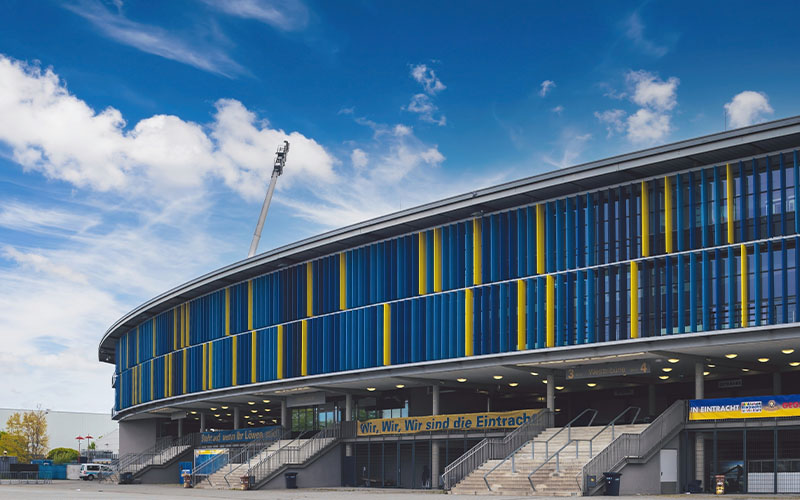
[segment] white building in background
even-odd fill
[[[117,454],[119,450],[119,422],[113,421],[109,413],[93,413],[46,410],[47,416],[47,430],[49,438],[49,449],[62,447],[78,449],[78,443],[77,436],[83,436],[92,435],[97,450],[109,450]],[[5,430],[8,418],[14,413],[32,411],[28,409],[0,408],[0,430]],[[81,443],[81,450],[85,449],[88,443],[84,439]]]

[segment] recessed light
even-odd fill
[[[763,358],[758,358],[758,361],[762,363],[765,363],[769,361],[769,358],[765,357],[761,357]]]
[[[677,358],[671,358],[667,360],[667,361],[672,364],[678,363],[680,360]]]
[[[554,411],[559,412],[562,410],[559,408],[558,408]]]
[[[255,401],[248,401],[248,405],[255,405]]]
[[[263,418],[263,414],[258,414],[259,419],[260,418]]]
[[[667,375],[662,375],[658,377],[662,380],[666,380],[669,379],[669,376]]]
[[[257,409],[253,409],[249,411],[251,411],[251,413],[257,413],[258,411]]]
[[[376,390],[376,388],[374,387],[367,387],[366,389],[367,391],[372,392]]]
[[[466,378],[460,377],[462,378],[456,378],[457,382],[462,383],[466,382],[467,380],[467,378]]]
[[[242,418],[247,419],[251,418],[250,417],[249,415],[246,415]]]
[[[547,379],[543,379],[542,381],[545,385],[546,384],[548,383]]]
[[[595,387],[598,384],[594,383],[590,383],[592,382],[588,383],[587,382],[587,386],[591,388]]]
[[[269,408],[264,408],[264,411],[267,412],[271,411],[271,409]]]
[[[556,386],[555,389],[560,391],[561,390],[565,389],[564,388],[564,386]]]
[[[781,352],[784,354],[788,355],[794,353],[794,349],[792,348],[786,348],[788,349],[783,349]]]
[[[199,420],[199,417],[194,417],[194,420]]]
[[[220,414],[214,414],[214,417],[219,418],[220,416]]]
[[[403,384],[398,384],[397,383],[396,388],[401,389],[405,387],[405,385]]]
[[[663,369],[662,367],[662,371],[668,373],[672,371],[672,368],[668,367],[664,367]]]
[[[742,370],[741,368],[742,372],[748,372],[751,370],[747,368],[742,368]]]
[[[536,376],[540,375],[538,374],[540,373],[532,371],[531,373],[530,371],[531,375]]]
[[[272,419],[272,423],[277,423],[277,419]]]
[[[230,407],[227,406],[221,406],[221,409],[226,410]]]
[[[252,422],[248,422],[248,425],[252,425],[250,426],[254,425],[254,422],[250,421]]]
[[[218,409],[215,407],[211,407],[210,409],[211,411],[215,411]]]
[[[707,366],[710,368],[714,368],[717,366],[714,364],[708,364]]]
[[[516,382],[510,382],[508,385],[511,387],[516,387],[520,384]]]
[[[492,377],[496,380],[501,380],[503,377],[503,375],[495,375]]]
[[[259,423],[264,424],[267,422],[264,420],[260,420]]]
[[[730,354],[725,354],[725,357],[729,359],[733,359],[737,357],[739,355],[735,353],[728,353]]]
[[[226,417],[227,416],[229,417],[233,415],[230,413],[226,413]]]
[[[190,411],[190,414],[194,415],[197,414],[197,411]]]
[[[703,374],[705,376],[707,376],[711,373],[708,371],[704,371]]]
[[[790,362],[789,365],[793,367],[795,367],[800,366],[800,362]]]

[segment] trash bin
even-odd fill
[[[721,495],[725,493],[725,475],[715,475],[715,492],[717,495]]]
[[[118,483],[121,484],[133,484],[133,473],[131,472],[122,472],[119,477],[119,479]]]
[[[286,485],[286,489],[297,489],[297,477],[298,473],[294,472],[288,472],[284,474]]]
[[[241,486],[241,490],[249,490],[251,487],[251,476],[241,476],[240,479]]]
[[[620,480],[622,473],[614,472],[604,472],[605,491],[604,496],[619,496],[620,488]]]
[[[183,479],[183,487],[186,488],[192,488],[192,478],[191,471],[183,471],[182,477]]]

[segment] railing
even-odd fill
[[[595,409],[587,408],[580,413],[563,427],[545,441],[545,457],[548,457],[549,451],[549,442],[559,435],[562,431],[567,430],[567,442],[572,441],[571,436],[571,430],[574,424],[587,414],[592,414],[586,426],[590,427],[599,412]],[[534,458],[534,454],[535,446],[532,446],[531,454],[531,458]]]
[[[588,477],[593,476],[598,477],[604,472],[615,472],[627,458],[644,458],[663,445],[664,441],[672,436],[685,425],[687,412],[686,401],[681,400],[674,403],[658,417],[644,430],[638,434],[623,433],[613,441],[603,450],[585,464],[581,472],[583,476],[583,491],[585,495],[589,493]]]
[[[154,465],[162,465],[172,460],[184,452],[188,448],[195,445],[197,434],[189,434],[178,438],[167,437],[158,439],[154,446],[142,452],[134,454],[127,454],[120,458],[115,474],[109,477],[112,479],[119,474],[126,472],[136,473],[146,467]]]
[[[53,481],[52,477],[41,477],[39,471],[24,471],[18,472],[0,472],[0,484],[49,484]]]
[[[611,442],[615,439],[615,423],[632,410],[636,410],[631,421],[630,425],[634,425],[641,411],[639,407],[632,406],[625,409],[595,434],[595,435],[588,439],[575,439],[576,447],[576,455],[577,455],[580,442],[589,442],[589,457],[593,457],[593,442],[610,427],[611,431]]]
[[[533,475],[541,469],[548,463],[555,458],[555,471],[557,474],[560,470],[560,453],[572,444],[576,442],[576,459],[578,455],[578,449],[576,440],[568,439],[568,441],[552,455],[546,457],[544,461],[536,467],[528,474],[527,478],[530,485],[534,493],[536,490],[532,479]]]
[[[225,459],[219,459],[225,463],[216,462],[215,464],[211,464],[212,461],[205,462],[195,467],[192,472],[193,482],[197,481],[195,476],[204,476],[207,478],[221,469],[228,466],[228,472],[226,476],[230,474],[264,452],[277,441],[284,438],[288,431],[281,427],[277,427],[266,433],[264,437],[250,442],[241,448],[237,448],[227,451]]]
[[[305,435],[306,431],[302,431],[296,438],[281,446],[279,441],[279,447],[275,450],[270,451],[268,448],[264,450],[260,453],[253,457],[247,462],[242,464],[242,466],[247,466],[247,469],[243,475],[251,476],[252,469],[261,463],[268,460],[282,449],[294,445]],[[227,486],[231,488],[230,476],[235,473],[242,473],[242,467],[231,468],[229,472],[225,474],[223,478]],[[250,463],[254,458],[259,460],[254,464]],[[291,432],[287,430],[287,434]]]

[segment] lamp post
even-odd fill
[[[79,435],[74,439],[78,440],[78,446],[79,458],[81,455],[81,441],[85,438]]]
[[[93,439],[93,436],[87,434],[85,437],[85,438],[87,441],[87,457],[89,456],[91,449],[91,441],[89,440]]]

